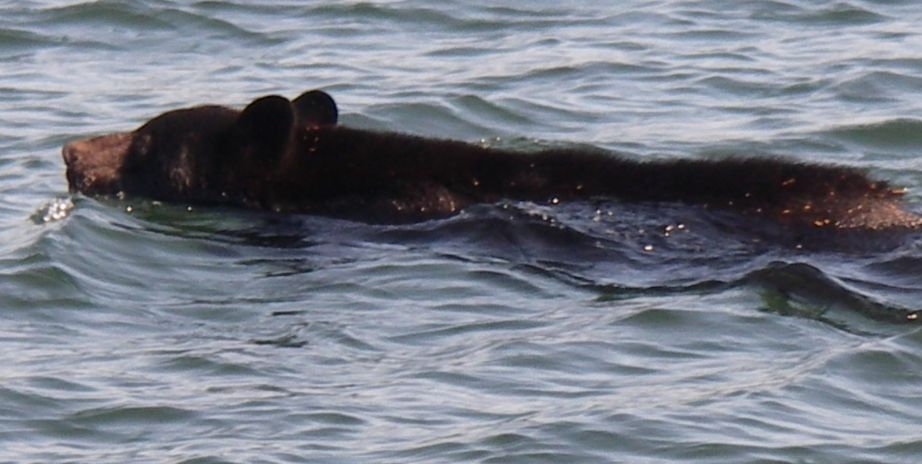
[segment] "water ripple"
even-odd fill
[[[899,118],[884,121],[862,124],[842,126],[829,131],[828,135],[842,141],[874,148],[896,148],[918,152],[922,147],[922,120],[916,119]]]
[[[39,47],[54,44],[53,40],[45,36],[30,31],[4,28],[0,30],[0,51],[16,51],[24,48]]]

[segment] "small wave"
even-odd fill
[[[158,19],[152,13],[140,9],[136,4],[117,2],[98,1],[96,2],[82,3],[60,7],[56,7],[43,10],[43,20],[38,23],[55,24],[80,24],[118,26],[129,28],[150,29],[169,29],[169,23]]]
[[[828,131],[827,135],[843,141],[870,147],[895,148],[907,148],[922,149],[922,119],[897,118],[874,123],[842,126]]]
[[[429,134],[437,136],[447,137],[446,130],[451,129],[452,134],[465,134],[472,137],[491,132],[488,124],[477,121],[468,114],[460,114],[455,109],[440,103],[418,101],[420,102],[408,102],[397,105],[383,105],[372,108],[365,113],[368,118],[374,120],[373,124],[379,124],[385,127],[412,127],[415,133]]]
[[[809,7],[801,7],[788,2],[770,2],[765,5],[754,15],[754,19],[773,20],[808,24],[837,26],[871,24],[887,20],[886,17],[874,11],[857,5],[852,2],[837,2],[829,6]],[[812,5],[810,2],[804,5]]]
[[[677,32],[670,34],[674,39],[682,41],[714,41],[743,42],[752,39],[758,35],[751,31],[744,31],[729,29],[712,28],[710,29],[695,29]]]
[[[720,280],[715,278],[671,285],[629,286],[618,284],[601,285],[589,283],[580,284],[582,287],[599,293],[598,302],[618,301],[639,295],[654,296],[669,296],[693,294],[714,294],[740,288],[751,290],[755,289],[762,300],[763,310],[773,313],[820,321],[850,333],[869,335],[892,332],[894,325],[922,323],[922,311],[883,301],[876,296],[866,294],[830,275],[814,265],[803,262],[786,262],[774,261],[751,270],[736,268],[743,276],[737,279]]]
[[[34,24],[56,27],[63,25],[85,26],[96,28],[102,27],[142,32],[149,34],[157,31],[172,32],[178,29],[185,30],[195,30],[197,35],[211,33],[229,37],[260,40],[267,38],[262,34],[251,31],[231,22],[191,10],[172,8],[157,8],[131,3],[96,1],[43,10],[39,20]]]
[[[870,102],[895,102],[905,98],[905,94],[914,94],[922,84],[922,78],[918,77],[918,69],[901,72],[876,70],[862,73],[857,76],[852,76],[836,84],[833,89],[842,100],[861,103]]]
[[[167,425],[173,423],[181,423],[197,416],[195,412],[180,408],[165,406],[110,406],[79,411],[70,415],[67,419],[73,424],[79,426],[84,426],[90,429],[97,429],[110,427],[123,428],[137,427],[139,428],[148,427],[153,424]]]
[[[489,101],[474,95],[467,95],[462,97],[457,98],[452,101],[452,106],[456,111],[460,113],[468,120],[478,120],[488,122],[495,121],[498,125],[502,123],[509,124],[536,125],[538,122],[530,118],[526,114],[517,111],[504,105]]]
[[[0,29],[0,50],[13,50],[25,48],[36,47],[52,44],[56,41],[46,37],[33,32],[13,29]]]
[[[558,81],[567,78],[579,77],[587,75],[595,75],[610,76],[621,75],[654,76],[660,74],[662,71],[652,66],[641,65],[630,63],[599,61],[582,62],[540,67],[531,70],[521,77],[525,80],[540,80],[544,79]]]
[[[479,11],[449,13],[450,9],[437,9],[421,7],[395,6],[362,2],[354,4],[327,4],[310,8],[307,14],[327,16],[339,20],[350,18],[363,21],[370,21],[378,24],[391,22],[403,28],[420,28],[457,31],[462,32],[489,32],[514,28],[533,29],[558,24],[560,18],[549,19],[545,16],[529,15],[519,11],[502,10],[508,14],[501,18],[491,15],[484,15]]]
[[[862,293],[848,286],[814,266],[803,263],[772,263],[767,267],[751,272],[737,283],[762,288],[764,300],[769,310],[786,315],[792,315],[825,321],[848,330],[854,323],[848,315],[857,314],[873,320],[891,323],[920,323],[920,311],[900,307],[884,303],[871,296]]]
[[[312,8],[310,13],[339,18],[350,17],[355,19],[373,21],[377,23],[384,21],[403,23],[417,27],[424,26],[430,27],[434,26],[451,29],[460,28],[468,29],[478,27],[488,31],[489,24],[480,24],[474,21],[466,21],[439,10],[419,7],[415,8],[401,7],[395,7],[362,2],[355,4],[331,4]]]
[[[773,94],[780,93],[780,89],[773,84],[766,83],[750,79],[744,79],[725,76],[708,76],[699,79],[694,83],[698,87],[710,88],[723,93],[741,96],[756,96],[761,97],[772,96]]]

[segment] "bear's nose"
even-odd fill
[[[76,162],[79,156],[78,150],[72,141],[64,145],[62,149],[62,154],[65,164],[69,166]]]

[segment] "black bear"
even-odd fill
[[[922,217],[903,209],[901,191],[852,168],[764,159],[686,160],[642,162],[625,159],[606,153],[564,148],[528,153],[488,148],[462,142],[348,128],[337,125],[337,105],[327,93],[314,89],[291,101],[278,95],[259,98],[240,111],[218,106],[202,106],[163,113],[136,130],[70,142],[63,149],[70,190],[87,194],[129,194],[170,201],[232,205],[281,211],[360,217],[389,222],[404,222],[451,215],[470,204],[510,199],[550,203],[606,196],[629,201],[684,202],[722,208],[773,218],[783,223],[814,227],[860,229],[922,227]]]

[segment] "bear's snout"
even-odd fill
[[[65,163],[68,168],[74,164],[78,156],[78,151],[77,147],[74,142],[69,142],[64,145],[62,149],[62,155]]]
[[[69,185],[69,189],[73,192],[82,192],[88,194],[108,194],[117,193],[119,189],[119,173],[124,162],[132,140],[132,132],[124,132],[68,142],[62,147],[62,156],[66,166],[66,175]]]

